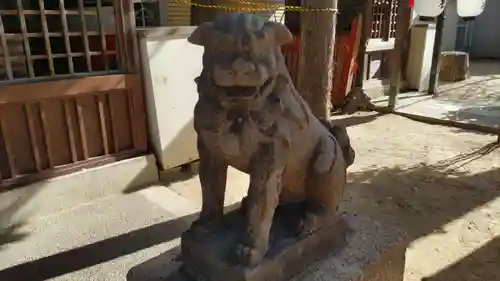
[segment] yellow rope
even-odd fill
[[[172,0],[170,1],[197,7],[213,9],[221,9],[221,10],[237,12],[239,11],[246,12],[255,12],[270,11],[274,11],[278,9],[284,9],[285,11],[306,12],[338,12],[338,9],[328,8],[306,8],[299,6],[290,6],[278,4],[273,4],[257,3],[246,1],[240,0],[234,1],[240,4],[251,5],[252,7],[241,6],[237,7],[232,7],[224,5],[208,4],[202,4],[194,3],[189,0]]]

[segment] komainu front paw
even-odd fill
[[[314,232],[315,231],[320,228],[320,220],[318,216],[319,215],[308,213],[299,221],[298,228],[298,234],[301,235],[307,235]]]
[[[303,218],[299,223],[298,230],[298,235],[307,235],[313,233],[321,228],[326,225],[334,224],[338,219],[337,214],[332,214],[320,212],[321,213],[315,212],[307,212]]]
[[[254,247],[242,244],[239,244],[236,248],[236,256],[238,260],[238,263],[245,266],[254,266],[261,262],[264,257],[266,253],[267,249],[263,248]]]
[[[205,220],[199,219],[195,221],[194,221],[191,226],[189,230],[190,234],[194,236],[198,239],[202,240],[207,238],[214,234],[217,228],[217,226],[218,222],[214,220]]]

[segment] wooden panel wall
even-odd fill
[[[108,77],[102,76],[86,84],[99,83],[97,91],[91,92],[71,91],[72,87],[67,87],[64,95],[50,95],[47,83],[37,83],[41,90],[38,94],[29,95],[27,92],[24,97],[15,96],[16,89],[4,90],[0,95],[0,161],[0,187],[8,187],[23,184],[36,180],[75,171],[88,167],[111,162],[143,153],[145,149],[142,139],[144,132],[133,125],[141,113],[134,110],[133,87],[127,86],[127,80],[133,80],[133,75],[117,75]],[[28,89],[33,85],[18,85],[19,89]],[[74,85],[82,85],[86,81],[73,81]],[[91,80],[90,77],[79,80]],[[76,88],[86,89],[82,86]]]
[[[146,123],[144,101],[138,64],[138,56],[132,0],[115,0],[112,5],[102,0],[88,1],[81,0],[69,1],[35,1],[29,5],[20,0],[5,9],[0,9],[0,62],[0,117],[0,192],[9,188],[142,154],[147,151]],[[24,64],[18,65],[18,58]]]

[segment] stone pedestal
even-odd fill
[[[279,207],[275,215],[271,232],[271,239],[268,252],[260,264],[254,267],[246,267],[235,264],[235,250],[245,222],[243,215],[238,210],[225,215],[225,220],[221,225],[214,227],[213,232],[207,235],[198,233],[196,227],[183,234],[181,243],[184,268],[188,273],[198,281],[282,281],[287,280],[299,273],[301,269],[318,259],[323,257],[330,251],[341,248],[345,243],[347,228],[343,220],[336,220],[314,233],[300,237],[296,237],[297,222],[300,218],[300,206]]]
[[[439,73],[439,77],[440,81],[447,82],[455,82],[462,81],[470,77],[469,62],[469,54],[465,52],[457,51],[445,51],[440,53]]]
[[[239,280],[278,281],[291,277],[290,281],[402,281],[404,276],[405,254],[408,243],[402,233],[393,229],[385,228],[378,223],[368,218],[355,215],[346,214],[340,222],[309,236],[297,239],[292,243],[281,236],[280,243],[274,238],[274,245],[271,252],[261,264],[254,268],[242,268],[231,265],[231,261],[224,257],[224,252],[230,248],[218,249],[218,239],[207,237],[205,243],[190,238],[188,233],[183,236],[183,251],[182,262],[174,262],[170,252],[137,266],[130,271],[127,277],[128,281],[198,281],[194,274],[204,274],[204,280],[222,280],[226,281]],[[234,238],[230,235],[221,238],[229,241]],[[176,249],[171,252],[180,251]]]

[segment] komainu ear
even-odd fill
[[[286,44],[292,41],[293,37],[291,33],[287,27],[281,23],[268,21],[270,22],[265,22],[264,28],[269,30],[274,38],[276,44],[279,46]]]
[[[196,28],[193,32],[188,38],[188,42],[197,45],[201,46],[205,46],[208,44],[209,40],[214,40],[212,34],[213,36],[213,24],[210,22],[204,22]]]

